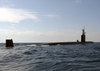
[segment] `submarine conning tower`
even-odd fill
[[[11,39],[6,39],[6,47],[14,47],[13,42],[13,40]]]
[[[85,42],[86,37],[85,34],[85,30],[83,28],[81,38],[81,42]]]

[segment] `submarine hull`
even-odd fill
[[[56,42],[52,43],[42,44],[43,45],[67,45],[78,44],[82,44],[91,43],[95,43],[91,41],[86,41],[88,42]]]

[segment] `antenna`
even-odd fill
[[[84,32],[85,30],[85,25],[84,27]]]

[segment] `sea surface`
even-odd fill
[[[42,43],[14,43],[14,47],[12,48],[6,48],[4,43],[0,43],[0,71],[100,71],[100,43],[90,43],[86,44],[82,45],[84,44],[68,45],[61,45],[49,46],[39,45]]]

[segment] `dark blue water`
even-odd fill
[[[91,45],[91,43],[83,45],[82,44],[74,45],[64,45],[48,46],[38,46],[38,44],[32,43],[15,43],[14,46],[16,47],[12,48],[7,48],[6,49],[5,44],[1,43],[0,46],[0,71],[100,71],[100,43],[92,43]]]

